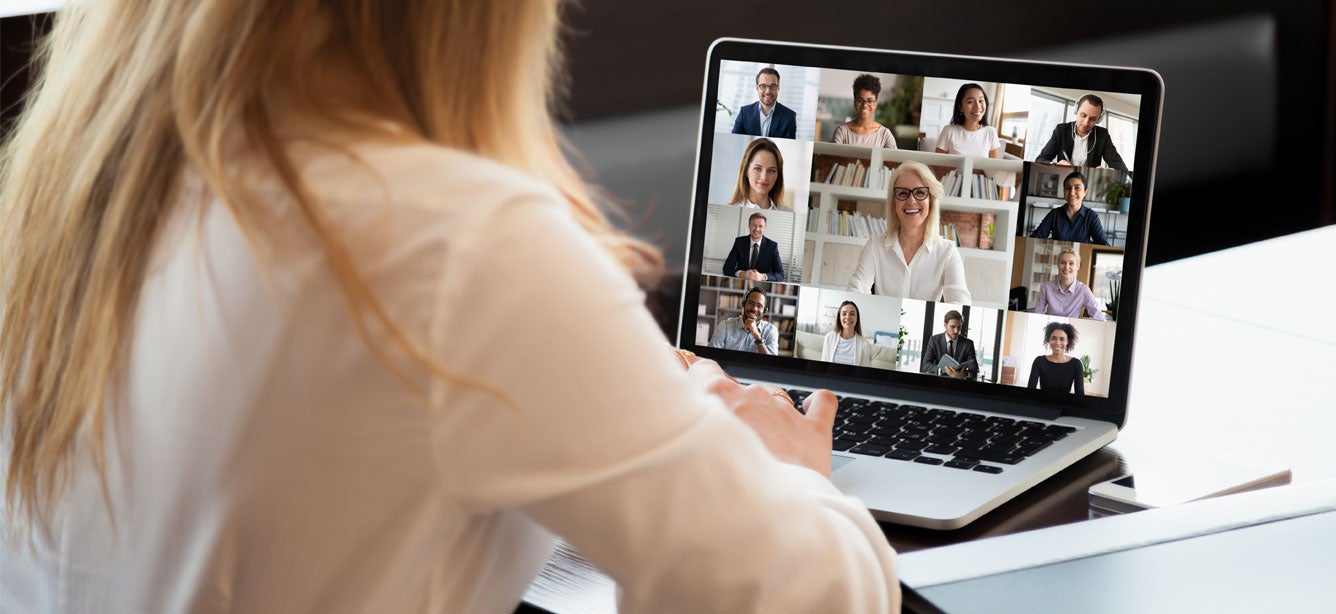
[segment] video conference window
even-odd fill
[[[1070,242],[1022,238],[1017,240],[1017,255],[1013,264],[1012,293],[1008,309],[1074,318],[1087,318],[1102,321],[1116,321],[1117,299],[1121,289],[1122,249]]]
[[[799,286],[790,284],[754,282],[711,275],[702,275],[697,313],[696,344],[701,346],[775,356],[793,356],[796,325]]]
[[[708,182],[704,248],[696,337],[699,346],[988,383],[1059,390],[1072,394],[1107,396],[1127,232],[1139,96],[1017,84],[724,60],[721,64]]]
[[[1108,322],[1008,311],[1003,336],[1003,353],[1000,383],[1089,396],[1108,396],[1113,350],[1115,325]]]
[[[759,62],[746,62],[723,60],[721,64],[714,132],[740,134],[778,139],[814,140],[814,131],[820,73],[818,68],[782,65]]]
[[[818,141],[878,148],[901,149],[915,149],[918,140],[922,77],[870,72],[824,69],[821,73],[816,132]]]
[[[1127,171],[1134,167],[1136,128],[1139,116],[1140,96],[1109,92],[1095,92],[1033,86],[1031,90],[1030,136],[1025,148],[1025,160],[1068,166],[1104,167]]]
[[[905,330],[901,322],[901,300],[894,297],[869,296],[853,292],[803,287],[799,293],[797,356],[804,359],[892,370],[897,368]]]
[[[1129,172],[1105,168],[1064,166],[1034,163],[1029,165],[1029,179],[1025,197],[1026,235],[1033,238],[1069,241],[1123,247],[1126,242],[1133,177]]]
[[[950,378],[988,382],[997,381],[1000,364],[997,337],[1002,325],[1002,311],[959,304],[937,303],[907,300],[903,305],[904,315],[901,323],[905,330],[905,351],[899,370]]]

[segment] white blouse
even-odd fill
[[[900,248],[898,237],[887,238],[884,234],[869,239],[860,255],[858,263],[847,286],[847,290],[870,293],[885,295],[928,301],[944,300],[951,303],[969,303],[971,299],[966,283],[962,259],[956,246],[952,243],[940,238],[933,241],[925,241],[908,264]]]
[[[24,530],[0,531],[0,610],[23,612],[511,612],[561,535],[618,582],[622,611],[894,611],[899,607],[893,553],[867,509],[815,472],[776,461],[754,433],[713,397],[692,385],[648,313],[632,280],[572,216],[559,193],[542,181],[472,155],[429,145],[353,145],[358,163],[339,152],[298,152],[302,175],[373,292],[407,338],[464,384],[431,377],[391,344],[387,354],[416,392],[367,350],[312,235],[283,195],[263,187],[284,242],[259,260],[227,208],[218,202],[182,201],[158,240],[136,314],[123,394],[108,413],[107,510],[90,459],[79,456],[50,533],[31,550]],[[384,343],[380,326],[369,319],[372,337]]]

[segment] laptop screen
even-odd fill
[[[680,345],[721,362],[805,375],[838,390],[853,384],[954,393],[968,397],[1045,404],[1105,418],[1124,412],[1139,273],[1142,267],[1161,90],[1158,77],[1147,71],[724,40],[711,47],[707,74]]]

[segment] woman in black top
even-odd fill
[[[1074,327],[1068,323],[1052,322],[1045,327],[1045,342],[1050,350],[1050,354],[1036,357],[1032,364],[1029,378],[1028,387],[1033,388],[1038,387],[1045,390],[1071,391],[1074,385],[1076,394],[1084,395],[1084,370],[1081,361],[1071,357],[1065,353],[1074,348],[1078,335]]]

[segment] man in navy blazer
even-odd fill
[[[723,266],[723,272],[726,276],[758,281],[784,281],[783,267],[780,257],[777,242],[765,237],[766,218],[762,213],[756,212],[749,217],[748,227],[751,234],[738,237]]]
[[[796,133],[796,112],[777,102],[780,85],[779,73],[774,68],[766,67],[759,71],[756,78],[756,86],[758,102],[742,107],[736,117],[732,133],[764,137],[795,139]]]
[[[1092,167],[1107,166],[1118,170],[1127,171],[1126,165],[1118,153],[1106,129],[1097,125],[1103,113],[1103,100],[1096,95],[1088,93],[1079,99],[1075,121],[1056,125],[1050,138],[1037,157],[1036,162],[1057,164],[1063,166],[1081,166]]]

